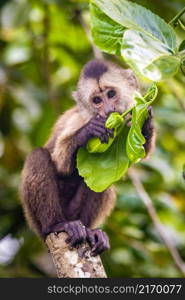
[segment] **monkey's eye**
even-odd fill
[[[107,93],[108,98],[112,98],[116,95],[116,91],[114,90],[109,90]]]
[[[93,99],[93,103],[98,104],[102,102],[102,100],[99,96],[95,96]]]

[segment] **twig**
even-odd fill
[[[44,3],[44,9],[43,28],[43,77],[45,81],[48,95],[48,97],[50,100],[52,104],[55,111],[56,112],[60,111],[59,110],[59,105],[56,90],[53,88],[51,78],[51,64],[50,55],[49,36],[51,27],[50,20],[50,12],[49,5],[46,3]]]
[[[81,24],[84,29],[84,30],[86,33],[88,39],[91,45],[94,56],[97,59],[103,59],[103,55],[101,51],[97,48],[93,42],[89,26],[87,24],[84,19],[83,15],[81,13],[79,19]]]
[[[44,66],[43,64],[44,70],[44,74],[47,86],[49,97],[51,93],[51,85],[50,68],[50,63],[49,46],[48,40],[50,29],[50,14],[48,4],[45,3],[44,6],[44,10],[43,27],[43,39],[44,43],[43,48],[43,56]]]
[[[170,20],[169,24],[173,26],[176,26],[178,20],[185,12],[185,7],[173,18],[171,19],[173,20]]]
[[[150,197],[144,188],[143,184],[142,184],[135,168],[130,168],[128,174],[139,195],[141,199],[145,205],[148,212],[153,222],[155,227],[164,243],[169,251],[174,260],[176,266],[181,273],[185,276],[185,264],[181,257],[180,256],[177,250],[169,236],[165,233],[164,227],[161,223],[158,216],[154,206]]]
[[[107,277],[103,266],[101,260],[99,256],[94,257],[90,255],[91,251],[90,246],[86,243],[79,245],[78,248],[74,248],[70,249],[68,244],[67,246],[65,241],[67,236],[66,233],[60,233],[56,235],[52,233],[46,238],[46,243],[52,256],[54,264],[56,268],[57,272],[59,278],[105,278]]]

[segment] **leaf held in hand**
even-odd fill
[[[114,136],[113,138],[109,138],[109,140],[107,144],[105,143],[101,143],[100,139],[96,137],[93,138],[89,140],[87,144],[87,148],[88,152],[93,153],[97,153],[97,152],[101,153],[106,151],[111,145],[118,133],[119,128],[123,125],[123,119],[119,113],[115,112],[116,113],[112,113],[107,120],[105,126],[109,129],[114,129]]]
[[[143,98],[138,92],[135,96],[136,106],[133,108],[132,113],[132,124],[128,134],[126,145],[126,152],[129,159],[131,163],[135,163],[139,161],[141,159],[145,157],[145,150],[143,146],[145,142],[145,139],[142,133],[142,127],[144,123],[148,116],[148,109],[147,111],[148,106],[152,104],[156,97],[158,92],[157,87],[154,83]]]
[[[96,192],[101,192],[108,188],[111,184],[120,179],[126,172],[128,168],[129,164],[129,160],[126,154],[125,148],[126,141],[126,137],[129,129],[123,126],[122,127],[120,134],[116,137],[114,141],[108,149],[103,153],[89,153],[85,147],[79,149],[77,156],[77,166],[79,173],[84,179],[85,183],[89,186],[90,189]]]

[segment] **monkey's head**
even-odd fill
[[[80,78],[78,83],[78,87],[76,92],[74,92],[74,97],[79,105],[82,112],[87,113],[91,116],[97,114],[99,114],[105,117],[109,115],[112,112],[117,112],[122,113],[129,108],[134,104],[133,95],[136,90],[138,90],[138,84],[133,72],[129,69],[124,69],[108,61],[100,60],[95,59],[87,63],[82,70]]]

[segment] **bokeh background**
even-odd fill
[[[58,115],[74,104],[71,94],[75,88],[81,67],[93,56],[92,48],[88,39],[86,32],[89,21],[88,1],[56,0],[0,0],[0,7],[0,277],[44,277],[55,276],[55,272],[49,255],[39,239],[30,231],[25,223],[18,194],[18,189],[21,169],[26,155],[34,148],[41,145],[46,141],[52,126]],[[146,190],[151,198],[166,232],[170,237],[183,259],[185,260],[185,182],[182,177],[182,171],[185,160],[185,78],[180,72],[174,78],[159,84],[159,95],[154,105],[155,117],[155,123],[157,130],[157,147],[151,159],[137,165],[138,172]],[[159,237],[145,207],[127,176],[118,183],[118,198],[115,210],[103,228],[110,236],[111,250],[102,255],[105,268],[109,277],[182,277],[166,247]],[[146,1],[138,0],[137,2],[147,7],[168,21],[181,10],[185,4],[184,0],[154,0]],[[185,38],[185,34],[182,29],[176,28],[179,42]],[[116,59],[110,56],[111,61]]]

